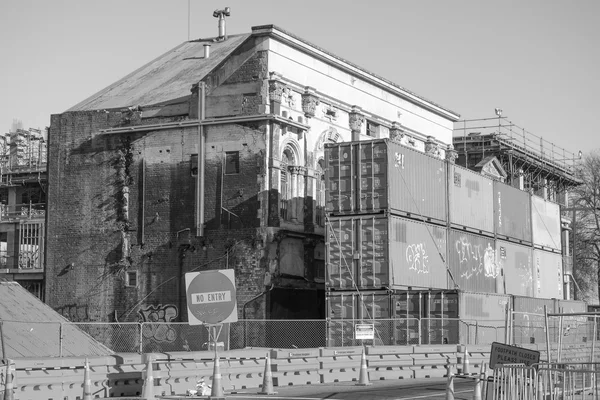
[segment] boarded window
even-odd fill
[[[239,153],[238,151],[234,151],[232,152],[226,152],[225,167],[225,174],[236,174],[240,172],[239,167]]]

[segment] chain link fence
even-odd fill
[[[505,321],[485,321],[442,318],[444,319],[406,319],[347,320],[241,320],[235,323],[223,324],[217,343],[218,349],[229,350],[251,347],[270,348],[308,348],[371,345],[377,346],[388,345],[427,345],[450,344],[487,345],[493,342],[504,342],[506,334]],[[23,357],[22,346],[29,346],[29,350],[39,357],[102,355],[107,352],[128,353],[203,351],[213,349],[206,327],[201,325],[190,325],[185,322],[159,323],[57,323],[0,321],[0,341],[3,359]],[[579,318],[564,322],[562,329],[556,321],[551,321],[549,335],[551,343],[557,343],[560,336],[563,344],[592,342],[594,332],[594,321]],[[547,342],[544,321],[532,317],[524,323],[515,321],[512,327],[513,344],[517,345]],[[373,324],[375,339],[355,340],[356,324]],[[17,339],[21,347],[15,346]]]

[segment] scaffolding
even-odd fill
[[[507,175],[508,184],[539,194],[545,191],[549,194],[545,197],[564,204],[564,195],[569,188],[579,185],[580,181],[575,175],[575,167],[577,162],[581,157],[581,152],[576,154],[554,144],[538,136],[515,124],[506,118],[499,116],[495,118],[464,120],[455,122],[453,136],[453,145],[458,154],[457,164],[471,169],[487,157],[494,156],[499,160]]]

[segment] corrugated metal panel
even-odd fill
[[[580,313],[587,312],[587,305],[584,301],[570,300],[566,300],[560,299],[557,304],[559,308],[561,308],[563,313]],[[561,311],[560,309],[556,311]]]
[[[352,143],[341,143],[334,145],[327,145],[325,148],[325,182],[326,186],[325,197],[326,203],[325,208],[327,212],[336,213],[346,213],[355,211],[355,179],[356,174],[354,170],[356,157],[355,154],[355,148]]]
[[[394,325],[394,335],[395,343],[399,345],[422,344],[441,344],[458,343],[459,322],[458,317],[458,294],[454,291],[415,291],[395,290],[392,295],[393,318],[397,319]]]
[[[508,295],[466,292],[459,291],[459,317],[466,320],[493,321],[501,322],[501,325],[504,325],[506,316],[506,306],[512,308],[512,296]]]
[[[502,281],[500,268],[496,262],[496,257],[495,242],[493,238],[489,238],[451,229],[449,233],[449,255],[448,262],[454,281],[449,280],[449,287],[456,283],[461,290],[473,292],[490,293],[504,292],[499,286]]]
[[[531,228],[531,205],[529,193],[520,190],[497,181],[494,181],[494,203],[495,231],[500,239],[516,240],[531,243],[532,239]]]
[[[562,257],[560,254],[552,253],[541,250],[533,249],[534,280],[534,297],[541,298],[552,298],[563,299],[563,284]]]
[[[326,264],[327,286],[336,289],[350,289],[355,288],[354,278],[356,269],[354,258],[355,250],[358,246],[357,241],[357,230],[355,225],[360,222],[357,218],[347,217],[342,218],[331,218],[327,225],[326,258]]]
[[[560,251],[561,247],[561,233],[560,210],[559,205],[536,196],[531,196],[532,227],[532,238],[534,245],[544,248],[552,249]]]
[[[486,293],[473,293],[459,291],[459,315],[461,319],[460,330],[460,343],[469,344],[490,343],[495,341],[500,342],[504,341],[506,332],[505,328],[506,322],[506,307],[512,310],[512,296]]]
[[[555,312],[556,306],[556,301],[549,299],[542,299],[519,296],[514,296],[513,301],[514,314],[513,315],[513,337],[516,344],[525,343],[546,343],[546,338],[544,312],[544,306],[548,307],[546,312],[551,313]]]
[[[350,142],[336,144],[326,144],[325,149],[326,212],[344,214],[388,211],[409,216],[419,216],[437,222],[445,222],[447,218],[446,204],[447,194],[447,167],[444,161],[386,139],[370,141]]]
[[[390,264],[391,278],[391,286],[396,287],[430,288],[447,289],[447,271],[445,259],[446,251],[446,229],[441,227],[394,216],[390,216],[391,222],[389,237]]]
[[[533,296],[533,284],[532,249],[529,247],[500,240],[496,240],[496,262],[502,270],[504,294],[508,294],[524,296]]]
[[[494,197],[493,180],[490,179],[476,172],[454,165],[451,168],[449,189],[450,207],[450,222],[455,225],[469,229],[490,233],[494,233]]]
[[[356,250],[360,256],[360,260],[358,263],[358,283],[360,288],[374,288],[388,286],[390,285],[389,222],[389,218],[382,217],[378,218],[368,217],[363,217],[360,222],[360,230],[359,234],[360,242],[360,248]]]
[[[446,253],[446,228],[394,216],[376,215],[356,215],[330,218],[327,235],[327,284],[331,289],[344,290],[353,288],[366,289],[374,289],[383,287],[447,288],[447,269],[443,258]]]
[[[387,344],[392,342],[392,324],[388,321],[391,317],[391,297],[388,291],[350,291],[346,292],[328,292],[326,298],[326,308],[329,321],[328,326],[328,346],[340,346],[359,345],[364,342],[354,340],[354,324],[363,322],[375,324],[375,340],[366,340],[363,344]]]

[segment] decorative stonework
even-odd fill
[[[281,75],[274,72],[270,73],[269,88],[269,100],[272,102],[276,102],[281,103],[285,90],[289,90],[285,84],[281,81]]]
[[[351,111],[349,114],[349,127],[353,134],[360,133],[362,126],[365,121],[365,117],[362,113],[362,109],[357,106],[353,106]]]
[[[294,93],[292,89],[286,86],[283,90],[282,97],[282,102],[284,102],[285,101],[290,108],[294,109],[296,105],[296,102],[294,97]]]
[[[432,136],[428,136],[427,138],[427,142],[425,144],[425,153],[428,154],[438,157],[440,157],[441,153],[440,149],[439,148],[439,144],[434,140],[436,139]]]
[[[458,152],[455,150],[453,145],[451,144],[449,144],[447,149],[446,152],[446,159],[449,163],[454,164],[455,164],[455,162],[458,157]]]
[[[320,102],[319,98],[316,95],[314,89],[310,87],[306,87],[305,91],[302,95],[302,109],[306,117],[314,117],[316,113],[316,109]]]
[[[391,133],[389,135],[390,139],[400,142],[405,136],[405,132],[401,125],[397,122],[393,122],[389,132]]]

